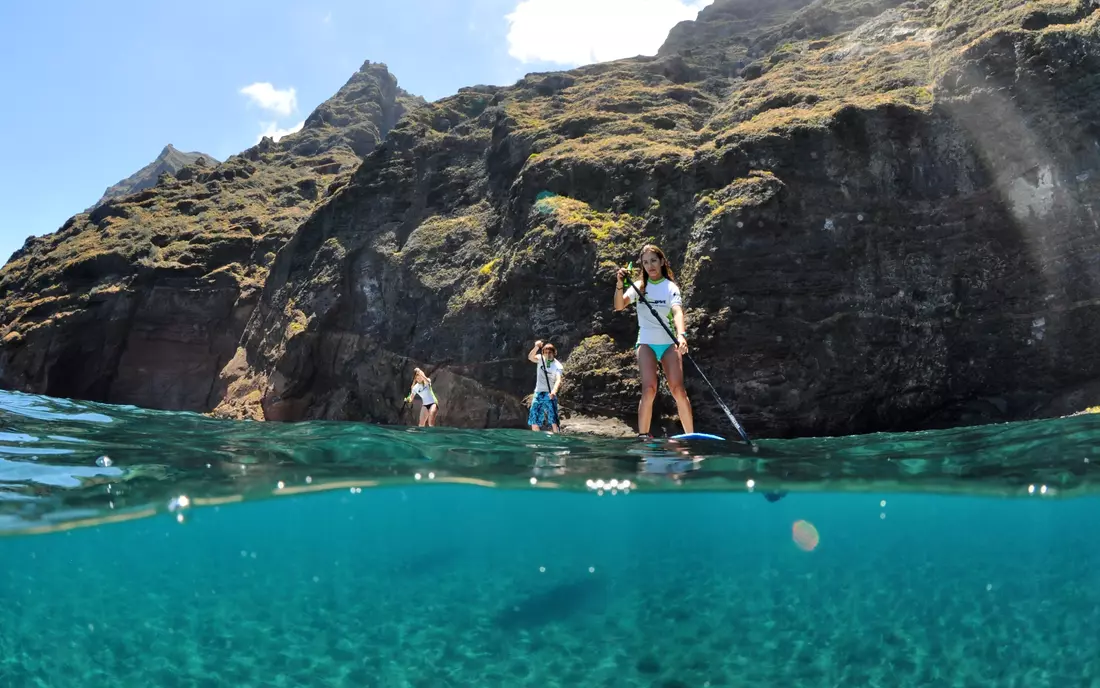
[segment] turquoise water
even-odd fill
[[[0,615],[0,685],[7,686],[919,686],[1100,686],[1100,499],[1096,495],[1100,419],[1091,416],[942,432],[761,443],[757,453],[732,443],[633,442],[515,431],[472,432],[318,424],[233,423],[177,414],[0,393]],[[792,537],[799,521],[812,522],[820,541],[808,552]]]

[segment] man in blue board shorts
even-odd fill
[[[535,391],[528,418],[528,424],[533,431],[539,431],[544,422],[551,425],[553,432],[560,432],[557,398],[558,391],[563,378],[564,368],[560,362],[556,360],[556,349],[553,344],[545,344],[539,339],[528,355],[528,359],[537,366]]]

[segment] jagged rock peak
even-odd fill
[[[164,174],[175,174],[184,167],[201,161],[217,164],[218,160],[209,154],[198,152],[184,152],[179,150],[170,143],[165,146],[154,160],[129,177],[118,182],[106,189],[103,195],[89,210],[93,210],[111,198],[118,198],[142,191],[155,186],[159,178]]]
[[[399,87],[397,80],[383,63],[366,61],[335,95],[317,107],[306,119],[302,131],[279,142],[286,149],[302,155],[312,155],[343,145],[350,147],[360,157],[367,155],[407,111],[426,103],[422,97],[411,95]]]

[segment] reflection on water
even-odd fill
[[[555,435],[506,430],[425,429],[328,422],[285,424],[222,421],[191,413],[172,413],[0,392],[0,532],[35,532],[165,512],[183,494],[191,507],[332,490],[453,483],[525,490],[551,489],[616,494],[640,491],[755,491],[772,504],[795,492],[931,492],[1014,496],[1024,498],[1060,498],[1093,493],[1100,451],[1100,416],[1088,415],[1065,419],[910,434],[761,442],[751,448],[737,442],[656,440],[644,442],[577,435]]]

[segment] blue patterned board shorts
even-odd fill
[[[528,426],[536,425],[540,427],[544,425],[544,420],[549,421],[545,424],[554,425],[560,425],[558,413],[558,407],[556,399],[551,400],[548,392],[539,392],[534,399],[528,417]]]

